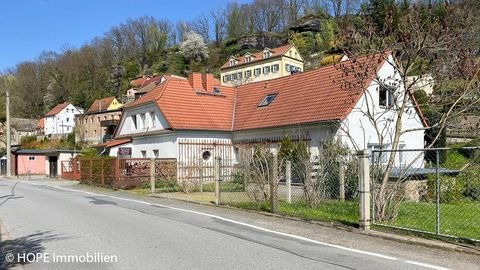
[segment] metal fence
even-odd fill
[[[434,149],[406,150],[391,151],[391,150],[373,151],[371,159],[372,183],[371,187],[372,195],[372,221],[374,225],[384,226],[450,237],[461,238],[480,242],[480,148],[436,148]]]
[[[229,180],[221,179],[220,186],[219,203],[242,208],[257,209],[300,218],[310,220],[336,221],[349,224],[356,224],[358,220],[358,194],[357,190],[358,182],[357,160],[354,155],[348,153],[332,158],[330,153],[324,153],[311,158],[309,154],[304,155],[300,154],[290,155],[272,154],[268,148],[257,148],[251,155],[240,157],[239,162],[235,167]]]

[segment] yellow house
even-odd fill
[[[260,52],[252,53],[246,53],[245,55],[236,57],[232,56],[220,69],[221,75],[221,84],[227,86],[235,86],[253,82],[255,82],[277,78],[290,75],[293,72],[302,72],[304,68],[304,60],[294,45],[288,44],[273,49],[267,48]]]

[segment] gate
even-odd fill
[[[189,182],[193,184],[215,181],[214,176],[214,161],[216,157],[221,158],[222,162],[221,170],[222,180],[229,180],[233,169],[234,149],[231,141],[227,139],[185,139],[179,141],[178,175],[177,173],[178,181],[182,183]]]

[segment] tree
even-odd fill
[[[395,21],[391,16],[384,16],[382,22],[375,16],[365,16],[363,28],[349,33],[345,47],[350,60],[337,65],[349,79],[341,82],[354,92],[365,88],[364,79],[371,74],[380,61],[385,61],[393,67],[395,76],[389,81],[374,80],[381,87],[386,87],[393,98],[392,110],[379,111],[367,104],[368,109],[362,113],[368,118],[375,130],[382,149],[385,149],[388,142],[392,151],[387,157],[387,162],[378,181],[378,189],[375,194],[375,220],[387,220],[395,218],[398,213],[399,197],[395,193],[395,188],[388,188],[390,176],[397,154],[401,135],[418,130],[406,128],[402,125],[402,119],[407,111],[419,106],[412,99],[415,83],[423,78],[424,74],[420,74],[413,80],[406,79],[418,66],[418,59],[425,59],[428,63],[428,70],[435,79],[435,89],[431,104],[440,109],[441,116],[437,122],[423,128],[423,130],[436,129],[437,134],[426,147],[432,147],[439,138],[448,120],[480,102],[479,87],[480,57],[471,44],[469,33],[478,25],[478,18],[468,21],[463,20],[470,11],[458,6],[451,6],[438,3],[435,7],[418,5],[412,8],[409,13]],[[358,56],[366,54],[372,55],[363,63],[357,63]],[[399,185],[401,179],[394,184]],[[393,59],[387,56],[394,55]]]
[[[199,62],[208,58],[208,49],[203,39],[200,35],[192,31],[185,34],[185,39],[180,45],[180,53],[186,58],[190,60],[197,61]]]

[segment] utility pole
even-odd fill
[[[11,177],[11,136],[10,115],[10,99],[8,85],[6,88],[6,145],[6,155],[7,159],[6,166],[7,166],[6,171],[6,175],[7,177]]]

